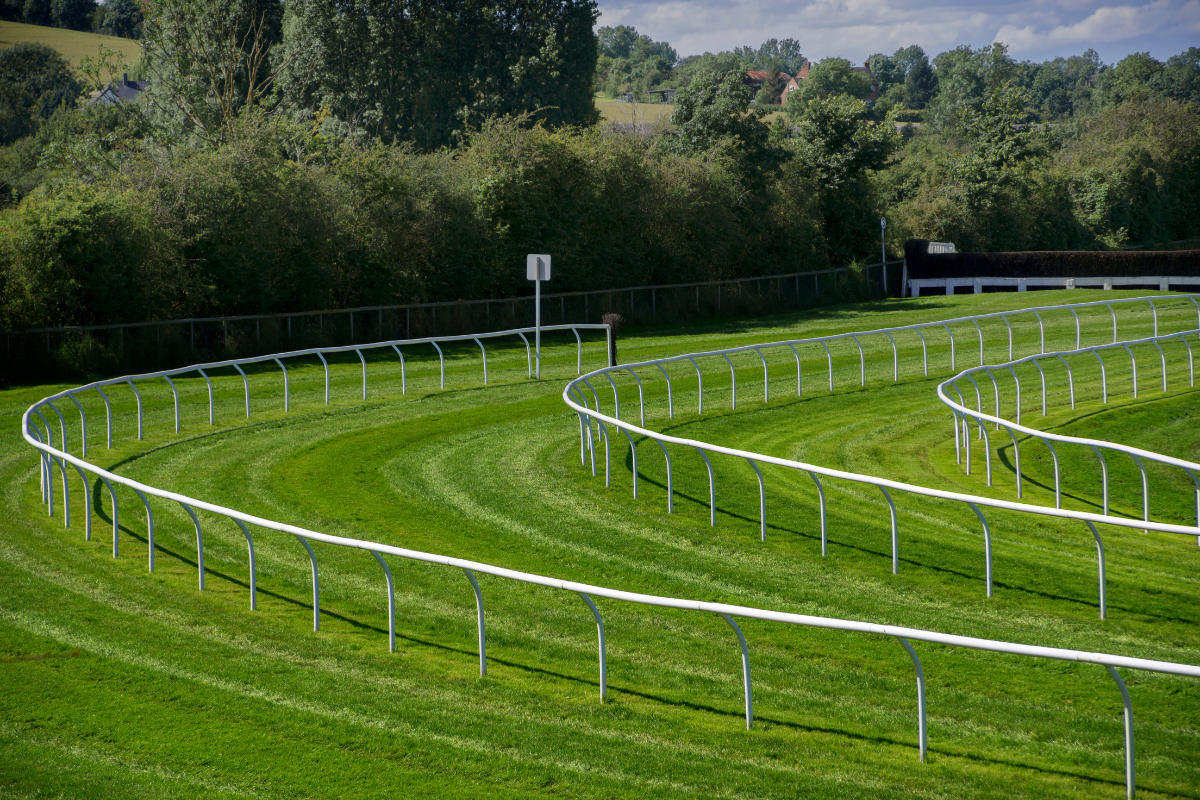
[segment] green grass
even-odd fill
[[[756,729],[744,731],[737,641],[719,617],[599,601],[608,634],[610,700],[598,703],[595,628],[586,606],[572,594],[480,577],[487,610],[489,676],[478,677],[473,595],[463,574],[391,558],[397,593],[398,653],[388,654],[384,577],[368,554],[317,545],[322,587],[322,631],[311,632],[307,556],[291,538],[257,531],[259,610],[249,611],[245,541],[232,523],[204,514],[208,589],[197,592],[192,526],[182,510],[155,502],[159,566],[146,574],[145,521],[131,494],[121,493],[121,557],[111,559],[109,499],[102,497],[91,541],[84,541],[79,483],[73,482],[71,530],[39,504],[36,461],[15,434],[24,407],[57,388],[41,385],[0,392],[0,485],[6,509],[0,533],[0,795],[19,797],[908,797],[1121,797],[1123,789],[1120,699],[1102,668],[917,644],[928,680],[930,757],[919,764],[912,664],[894,640],[746,621],[755,685]],[[719,515],[709,527],[705,467],[696,455],[674,451],[676,513],[666,514],[665,470],[656,444],[639,445],[640,500],[632,500],[629,446],[614,443],[612,488],[580,467],[578,427],[559,396],[574,367],[574,346],[561,339],[547,350],[547,381],[526,381],[523,348],[489,349],[490,387],[482,388],[475,344],[448,347],[447,392],[438,391],[435,354],[409,354],[409,394],[402,398],[395,356],[371,359],[369,400],[361,402],[357,358],[335,364],[332,406],[324,408],[321,366],[291,367],[292,412],[282,414],[282,382],[276,369],[251,371],[254,417],[245,421],[239,377],[216,377],[218,426],[208,427],[203,381],[182,380],[184,433],[174,435],[168,387],[145,383],[146,440],[136,442],[131,392],[114,389],[114,449],[104,450],[100,398],[86,398],[92,461],[145,482],[307,527],[618,588],[911,626],[998,639],[1200,663],[1196,577],[1200,551],[1189,537],[1107,528],[1109,621],[1097,620],[1094,549],[1085,525],[992,512],[996,592],[985,599],[980,526],[965,506],[899,495],[901,574],[892,576],[886,502],[866,487],[828,480],[830,555],[821,559],[815,491],[808,478],[767,466],[769,537],[760,543],[756,478],[746,464],[715,458]],[[649,426],[681,435],[947,489],[1012,498],[1011,444],[993,436],[995,487],[984,486],[980,444],[973,476],[955,465],[950,420],[933,393],[950,364],[945,338],[930,334],[931,378],[921,376],[919,340],[901,336],[902,382],[891,385],[891,345],[868,339],[868,388],[860,389],[854,344],[834,344],[836,393],[826,391],[823,353],[804,350],[804,398],[796,398],[792,356],[770,355],[772,402],[763,405],[758,356],[738,356],[739,405],[732,414],[724,362],[706,364],[706,415],[698,418],[692,368],[674,367],[676,418],[667,419],[664,383],[645,372]],[[1170,349],[1170,391],[1159,392],[1154,348],[1141,354],[1141,398],[1130,400],[1128,367],[1110,358],[1110,403],[1100,406],[1094,374],[1077,367],[1078,410],[1067,408],[1065,378],[1050,369],[1050,417],[1040,418],[1034,372],[1023,374],[1025,424],[1115,439],[1186,458],[1200,450],[1196,405],[1181,347]],[[791,337],[871,328],[1095,296],[1079,293],[942,297],[834,308],[768,318],[645,327],[621,339],[622,361]],[[1142,797],[1200,795],[1200,681],[1126,671],[1137,721],[1138,788]],[[1062,448],[1068,508],[1095,508],[1100,487],[1092,455]],[[1152,511],[1157,519],[1187,521],[1195,514],[1187,479],[1154,468]],[[1052,504],[1051,465],[1032,443],[1022,451],[1028,502]],[[1114,511],[1134,515],[1141,506],[1136,469],[1112,460]],[[1196,327],[1192,304],[1164,303],[1159,317],[1164,331]],[[1047,344],[1064,347],[1075,338],[1070,314],[1047,314]],[[1084,312],[1085,343],[1106,340],[1105,312]],[[977,361],[973,327],[959,328],[959,368]],[[1005,358],[1004,327],[987,324],[989,362]],[[1016,324],[1018,355],[1037,349],[1037,325]],[[1146,334],[1150,322],[1121,307],[1122,333]],[[637,387],[621,378],[624,419],[633,419]],[[603,345],[585,345],[584,369],[601,366]]]
[[[99,46],[104,45],[121,53],[124,61],[131,66],[137,63],[141,52],[140,43],[136,40],[52,27],[40,26],[0,20],[0,48],[7,48],[19,43],[31,42],[44,44],[56,50],[69,60],[73,67],[78,68],[84,56],[97,57]]]

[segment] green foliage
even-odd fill
[[[860,253],[876,218],[873,212],[873,201],[867,187],[868,173],[884,168],[890,154],[901,144],[891,119],[881,123],[870,122],[865,102],[840,94],[801,101],[793,97],[786,106],[788,116],[798,126],[794,146],[794,157],[819,192],[827,250],[831,261],[845,261]]]
[[[934,60],[937,76],[938,91],[928,103],[928,119],[935,129],[945,132],[953,129],[961,112],[967,108],[979,110],[988,94],[1014,78],[1016,66],[1005,45],[998,43],[977,50],[965,45],[938,55]]]
[[[872,92],[871,79],[864,73],[856,72],[850,62],[841,58],[827,58],[811,67],[807,79],[802,82],[799,89],[789,100],[789,109],[793,102],[800,101],[799,105],[814,99],[842,95],[858,99],[864,99]]]
[[[343,4],[334,0],[304,0],[288,4],[281,86],[290,104],[310,112],[327,107],[344,130],[361,130],[386,141],[410,141],[423,150],[452,144],[490,116],[528,114],[530,119],[557,126],[594,124],[599,118],[592,101],[597,52],[592,26],[598,13],[593,0],[505,0],[499,4],[482,0],[434,4],[363,2],[355,14],[343,14]]]
[[[0,144],[8,144],[32,132],[40,121],[48,118],[62,105],[73,105],[81,90],[81,85],[69,63],[54,50],[44,45],[22,43],[6,49],[0,49]]]
[[[142,35],[143,17],[142,4],[137,0],[109,0],[103,7],[99,19],[98,32],[106,35],[136,39],[140,39]]]
[[[655,42],[628,26],[601,27],[597,33],[598,57],[595,80],[595,86],[602,89],[612,98],[619,98],[622,91],[631,91],[640,96],[669,77],[671,70],[678,58],[676,51],[667,42]]]
[[[226,140],[239,114],[263,101],[271,91],[279,66],[272,70],[270,61],[279,42],[283,8],[279,0],[159,0],[146,7],[147,14],[144,20],[143,59],[149,65],[150,85],[144,100],[163,138],[215,147]]]
[[[51,18],[54,26],[75,30],[90,30],[92,26],[92,18],[97,8],[97,4],[92,0],[51,0]]]
[[[2,314],[5,326],[101,324],[141,317],[162,303],[160,292],[166,289],[164,265],[158,254],[161,242],[147,209],[132,193],[75,183],[33,194],[16,208],[0,212],[0,272],[5,290]]]

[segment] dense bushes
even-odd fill
[[[247,115],[224,147],[181,151],[172,159],[144,152],[127,161],[120,171],[92,185],[69,181],[41,187],[15,207],[0,212],[0,277],[4,282],[3,325],[12,328],[220,314],[250,313],[521,294],[528,289],[522,266],[526,252],[551,252],[555,258],[555,290],[565,291],[825,268],[826,263],[815,190],[799,168],[784,169],[759,193],[747,193],[736,164],[718,154],[696,158],[657,151],[652,140],[590,129],[551,131],[509,119],[488,123],[460,150],[418,154],[406,146],[358,145],[275,119]]]

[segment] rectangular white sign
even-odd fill
[[[529,254],[527,257],[527,280],[541,280],[546,281],[550,279],[551,275],[551,259],[550,255],[542,254]],[[539,277],[538,270],[539,262],[541,262],[541,273]]]

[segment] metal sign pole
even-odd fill
[[[888,293],[887,280],[887,263],[885,239],[886,218],[881,218],[881,264],[883,288],[884,294],[886,299]]]
[[[535,338],[536,370],[535,377],[540,380],[540,345],[541,311],[540,285],[543,280],[550,280],[551,259],[549,255],[541,254],[528,254],[527,259],[527,279],[535,281]]]

